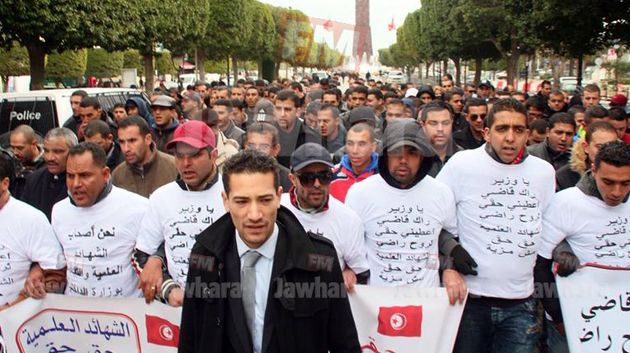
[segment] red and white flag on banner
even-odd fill
[[[422,322],[422,306],[395,306],[393,307],[382,307],[379,309],[378,324],[378,333],[389,336],[421,337],[421,331]]]
[[[179,342],[179,326],[157,316],[145,315],[146,320],[147,340],[150,343],[166,346],[177,347]]]
[[[357,285],[353,294],[348,294],[361,346],[363,352],[382,352],[411,353],[423,352],[442,353],[451,353],[455,340],[464,306],[463,304],[450,305],[446,289],[440,288],[392,287],[388,288]]]

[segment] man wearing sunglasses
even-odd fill
[[[453,134],[453,138],[458,145],[465,149],[474,149],[484,144],[484,120],[488,111],[488,107],[486,102],[484,99],[476,98],[469,98],[464,107],[463,113],[469,126]]]
[[[346,204],[357,213],[364,223],[367,254],[370,271],[370,284],[380,286],[411,286],[428,288],[440,286],[440,270],[439,251],[444,249],[442,239],[443,229],[453,234],[457,233],[456,209],[453,195],[447,186],[427,175],[432,165],[433,150],[415,120],[393,120],[385,130],[383,137],[383,153],[379,158],[379,173],[353,185],[346,196]],[[447,289],[451,304],[464,299],[466,295],[466,287],[462,277],[456,270],[446,269],[443,273],[442,281]],[[442,251],[448,256],[458,256],[453,261],[459,264],[460,256],[467,257],[470,273],[474,273],[472,267],[476,265],[463,248],[455,242],[450,250]]]
[[[291,172],[289,176],[293,186],[288,192],[282,195],[281,204],[288,208],[295,215],[306,230],[327,238],[331,240],[336,250],[343,273],[344,282],[348,290],[352,290],[355,283],[366,284],[369,276],[369,269],[365,252],[363,225],[357,214],[335,198],[330,197],[329,186],[333,176],[331,169],[334,165],[328,151],[320,145],[313,143],[307,143],[295,150],[291,157]]]
[[[471,98],[475,98],[477,97],[476,92],[477,94],[477,89],[475,85],[472,83],[468,83],[470,84],[466,84],[464,92],[464,98],[467,100]]]
[[[142,221],[134,256],[134,265],[140,273],[140,285],[147,301],[151,301],[156,297],[173,306],[181,306],[183,299],[183,289],[186,279],[189,255],[197,235],[225,213],[221,197],[223,186],[216,165],[217,154],[215,134],[207,124],[198,120],[191,120],[181,125],[175,130],[173,139],[166,146],[173,153],[180,178],[155,190],[149,198],[149,210]],[[157,254],[158,250],[163,244],[165,249],[165,257]]]

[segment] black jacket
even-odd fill
[[[346,294],[336,253],[331,242],[327,239],[306,233],[295,216],[282,206],[278,211],[277,222],[279,232],[274,259],[265,318],[262,351],[266,353],[315,352],[360,352],[356,329]],[[189,269],[182,315],[178,353],[232,352],[247,353],[252,352],[252,341],[245,324],[245,317],[239,293],[234,294],[234,284],[240,289],[240,262],[236,247],[235,228],[230,215],[226,214],[199,235],[191,252]],[[287,294],[286,290],[278,292],[278,287],[284,288],[297,283],[323,285],[340,289],[337,295],[331,294],[331,298],[317,296],[308,298]],[[220,290],[227,285],[231,290]]]
[[[115,140],[112,145],[113,149],[110,149],[110,151],[107,151],[107,159],[106,163],[107,165],[110,169],[112,171],[120,164],[125,161],[125,157],[121,150],[120,145]]]
[[[476,140],[471,131],[469,127],[456,132],[453,135],[453,139],[455,140],[456,144],[467,150],[470,149],[474,149],[482,146],[485,142],[483,138],[480,140]]]
[[[58,175],[51,174],[46,167],[42,167],[27,176],[21,200],[42,211],[50,222],[52,209],[54,204],[64,199],[68,196],[66,182],[66,176],[65,172]]]
[[[74,135],[78,135],[78,129],[81,123],[81,119],[80,116],[77,116],[73,115],[67,119],[63,125],[64,128],[67,128],[71,130],[76,134]]]
[[[560,168],[556,171],[556,192],[575,186],[581,178],[581,174],[577,172],[572,169],[570,164],[566,164]]]
[[[454,115],[453,128],[453,133],[466,129],[470,126],[469,125],[464,116],[460,113],[455,113]]]
[[[278,155],[277,160],[280,164],[290,169],[290,156],[296,149],[305,143],[310,142],[321,144],[321,138],[318,132],[312,129],[298,119],[294,128],[294,129],[298,129],[296,134],[287,133],[282,130],[277,123],[273,122],[279,132],[279,142],[281,146],[280,154]]]
[[[549,144],[546,138],[545,141],[527,147],[528,152],[532,155],[540,158],[548,162],[553,166],[556,171],[562,167],[568,164],[571,155],[570,152],[558,152],[553,150]]]
[[[46,164],[42,154],[39,158],[29,165],[18,164],[17,167],[18,171],[15,179],[11,181],[10,187],[10,191],[13,196],[18,199],[21,199],[26,183],[26,177],[35,171],[41,168],[45,168]]]
[[[428,173],[429,176],[436,177],[443,167],[454,154],[463,150],[463,148],[455,143],[455,141],[451,138],[448,144],[445,159],[443,162],[437,154],[433,158],[433,163],[431,168]]]

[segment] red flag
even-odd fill
[[[378,333],[389,336],[419,337],[421,336],[422,316],[422,306],[396,306],[392,307],[379,307],[378,326]]]
[[[179,326],[159,317],[155,316],[145,315],[147,334],[147,341],[154,344],[166,346],[177,347],[179,340]]]
[[[396,29],[395,23],[394,22],[394,18],[392,17],[391,23],[388,24],[388,31],[391,31]]]
[[[328,20],[324,22],[323,26],[325,30],[330,31],[332,30],[333,26],[333,24],[331,20]]]

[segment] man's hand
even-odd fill
[[[342,272],[342,273],[346,290],[351,294],[354,290],[354,286],[357,282],[357,279],[355,274],[351,269],[347,268]]]
[[[179,287],[176,287],[172,289],[168,295],[168,304],[171,306],[175,307],[179,307],[183,305],[184,293],[183,289]]]
[[[570,275],[575,272],[578,268],[580,264],[579,260],[576,255],[570,252],[565,251],[555,254],[554,259],[558,264],[557,271],[558,275],[562,277],[566,277]]]
[[[455,269],[463,275],[477,275],[477,271],[474,269],[478,266],[474,259],[470,255],[460,244],[452,250],[451,255]]]
[[[140,275],[140,281],[138,287],[142,289],[146,302],[149,303],[154,300],[156,294],[161,288],[163,280],[162,271],[162,262],[160,258],[151,256],[147,261]]]
[[[450,304],[453,305],[458,301],[463,304],[467,294],[467,290],[465,282],[463,278],[457,271],[451,269],[447,269],[443,271],[442,281],[444,286],[447,290],[448,295]]]
[[[40,299],[44,298],[46,294],[45,283],[45,278],[43,269],[37,264],[34,264],[31,269],[25,282],[24,290],[27,296],[31,297],[35,299]]]

